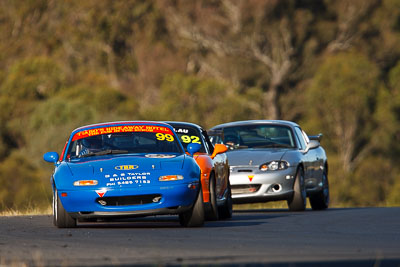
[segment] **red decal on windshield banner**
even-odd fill
[[[134,132],[146,132],[157,133],[172,134],[172,132],[169,128],[161,126],[141,125],[130,125],[126,126],[119,126],[105,127],[86,130],[76,133],[73,137],[72,141],[88,137],[105,134],[119,133]]]

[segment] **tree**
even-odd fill
[[[0,210],[2,211],[8,209],[23,210],[35,208],[39,208],[46,209],[50,203],[51,195],[51,187],[48,179],[45,179],[47,183],[44,183],[45,172],[44,171],[33,166],[33,165],[26,156],[19,152],[14,152],[4,161],[0,163]]]
[[[191,70],[198,69],[197,73],[207,73],[212,76],[232,83],[236,86],[242,86],[247,89],[253,86],[246,86],[241,68],[243,64],[255,67],[251,69],[259,69],[258,81],[254,83],[259,87],[264,88],[262,99],[262,116],[271,119],[280,118],[279,97],[281,89],[288,81],[289,76],[299,62],[295,60],[295,55],[301,53],[302,43],[306,41],[306,30],[311,21],[311,12],[304,10],[296,10],[293,1],[237,1],[225,0],[220,2],[211,1],[191,2],[179,1],[163,5],[168,14],[167,18],[172,32],[176,32],[182,39],[177,45],[190,47],[194,61],[191,65],[200,65],[196,68],[190,67]],[[224,62],[230,62],[232,58],[239,58],[234,65],[230,64],[223,66]],[[243,58],[248,61],[240,62]],[[299,23],[304,27],[297,27]]]
[[[365,21],[375,10],[379,4],[379,0],[372,0],[368,1],[360,0],[354,0],[350,1],[344,0],[329,0],[327,6],[328,9],[332,9],[332,13],[335,14],[337,22],[336,25],[335,36],[329,43],[326,49],[329,53],[341,51],[345,51],[353,47],[362,37],[364,33],[368,31],[368,28],[362,26]]]
[[[346,52],[328,56],[324,61],[312,80],[311,86],[307,91],[307,115],[306,119],[312,129],[322,129],[327,136],[326,141],[331,148],[339,154],[344,170],[349,171],[354,169],[354,164],[359,161],[365,156],[375,123],[373,117],[377,93],[379,84],[378,79],[379,72],[376,66],[364,56],[355,52]]]
[[[60,152],[71,131],[80,126],[100,122],[123,120],[134,120],[139,118],[135,111],[138,106],[136,99],[125,96],[116,90],[107,86],[102,78],[94,75],[89,79],[88,77],[79,84],[71,87],[65,88],[51,98],[37,104],[30,115],[29,120],[24,129],[24,136],[26,140],[30,140],[22,150],[26,152],[30,155],[35,155],[31,161],[39,166],[42,162],[42,155],[50,150]]]
[[[240,96],[234,93],[229,93],[232,89],[225,83],[219,82],[213,79],[200,79],[193,75],[187,76],[180,74],[173,74],[166,77],[162,85],[162,101],[158,106],[157,110],[153,114],[154,118],[158,120],[168,120],[187,121],[201,124],[205,127],[210,127],[223,122],[227,122],[235,120],[241,120],[255,118],[260,110],[254,110],[252,106],[259,106],[260,96],[262,95],[261,91],[256,88],[251,89],[248,94]]]
[[[29,116],[37,103],[56,94],[62,88],[64,81],[64,76],[59,65],[49,58],[41,57],[35,57],[33,58],[28,58],[15,62],[5,74],[3,82],[0,86],[0,101],[1,105],[0,125],[1,125],[0,136],[3,145],[0,149],[0,159],[2,154],[8,154],[12,148],[25,146],[26,141],[24,138],[24,130],[29,121]]]
[[[372,145],[375,152],[380,154],[385,157],[389,155],[393,159],[399,159],[396,155],[399,155],[400,151],[400,62],[389,71],[387,87],[382,86],[379,91],[377,98],[376,111],[373,118],[377,122],[377,126],[374,131],[372,142]],[[400,165],[398,161],[393,163],[396,166]]]

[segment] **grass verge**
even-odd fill
[[[7,209],[7,210],[0,211],[0,216],[20,216],[39,215],[48,215],[52,214],[52,207],[50,206],[43,208],[32,208],[24,210]]]
[[[259,203],[245,204],[234,204],[233,207],[234,210],[244,210],[263,209],[287,209],[288,206],[287,205],[286,201],[276,201],[272,202]]]

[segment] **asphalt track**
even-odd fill
[[[285,210],[261,210],[235,211],[232,220],[208,222],[201,228],[181,228],[176,217],[166,216],[144,218],[114,222],[86,223],[75,229],[58,229],[52,226],[52,218],[48,216],[30,216],[0,217],[0,266],[121,266],[142,265],[163,266],[180,265],[259,266],[396,266],[400,266],[400,208],[347,208],[322,211],[289,212]]]

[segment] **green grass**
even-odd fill
[[[243,210],[262,209],[288,209],[286,201],[275,201],[273,202],[260,203],[246,204],[234,204],[233,207],[234,210]]]
[[[9,209],[1,211],[0,212],[0,216],[20,216],[39,215],[48,215],[52,214],[52,207],[50,206],[43,208],[33,208],[22,210]]]

